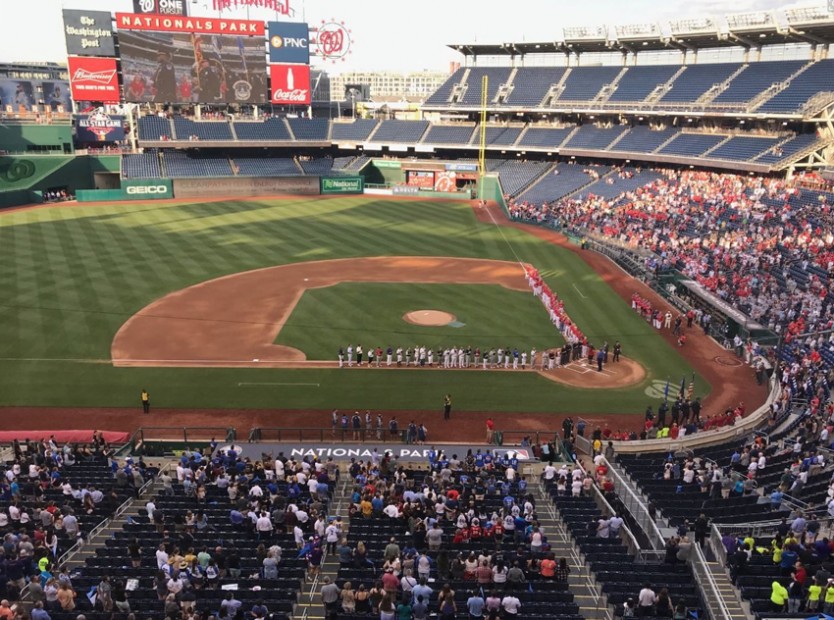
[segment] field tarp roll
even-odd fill
[[[225,196],[261,196],[281,194],[310,195],[318,195],[320,191],[318,176],[266,178],[258,177],[198,178],[174,179],[174,197],[179,198],[201,198]]]

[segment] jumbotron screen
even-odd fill
[[[213,34],[130,31],[123,30],[119,34],[119,39],[125,101],[134,102],[184,103],[188,102],[209,103],[263,103],[267,101],[265,46],[263,37],[218,35]]]

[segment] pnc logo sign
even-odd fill
[[[269,57],[271,63],[281,63],[285,62],[303,64],[309,64],[309,49],[310,45],[308,24],[304,23],[290,22],[269,22],[268,26],[269,38]]]
[[[168,186],[164,185],[157,185],[153,186],[128,186],[125,192],[129,195],[151,195],[168,194]]]

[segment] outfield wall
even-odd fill
[[[281,194],[306,195],[316,195],[320,194],[319,177],[315,176],[303,177],[266,178],[244,177],[214,178],[190,178],[173,180],[173,186],[174,196],[178,198],[215,198],[219,196],[261,196]]]

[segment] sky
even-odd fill
[[[352,34],[352,51],[343,63],[321,65],[332,73],[348,71],[448,71],[449,61],[462,61],[462,56],[445,46],[451,43],[496,43],[516,41],[551,41],[556,27],[648,23],[667,19],[764,10],[785,6],[785,0],[734,0],[731,4],[721,0],[585,0],[514,0],[510,3],[499,0],[426,0],[416,3],[393,0],[378,2],[367,0],[288,0],[296,15],[291,21],[306,21],[312,26],[331,20],[343,22]],[[0,0],[2,7],[0,26],[0,61],[41,61],[66,62],[66,53],[62,25],[62,8],[132,12],[132,0]],[[212,16],[212,0],[188,0],[192,16]],[[268,21],[275,17],[263,9],[250,9],[249,18]],[[223,16],[247,19],[246,9],[242,8]],[[801,2],[817,6],[824,0]]]

